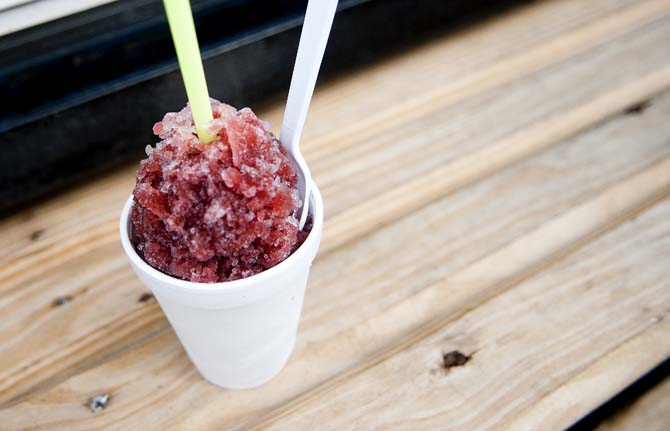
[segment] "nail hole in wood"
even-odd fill
[[[31,241],[37,241],[43,234],[45,230],[43,229],[39,229],[31,233],[30,238]]]
[[[139,297],[138,302],[144,303],[154,298],[154,295],[151,293],[144,293]]]
[[[624,113],[627,115],[638,115],[644,112],[651,104],[651,100],[645,100],[641,102],[633,105],[625,109]]]
[[[443,353],[442,367],[447,370],[451,368],[465,365],[472,357],[472,355],[466,355],[456,350],[447,353]]]
[[[105,393],[91,397],[89,400],[88,406],[91,411],[95,413],[102,411],[106,408],[110,400],[111,396]]]
[[[52,305],[52,307],[58,307],[66,304],[72,301],[72,296],[68,295],[64,295],[57,298],[53,300]]]

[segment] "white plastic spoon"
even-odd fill
[[[310,172],[305,160],[300,151],[299,144],[304,124],[329,35],[338,1],[334,0],[309,0],[307,7],[291,82],[281,130],[280,139],[284,146],[292,156],[299,169],[298,188],[303,205],[301,211],[299,223],[299,230],[304,227],[308,213],[310,190],[312,181]]]

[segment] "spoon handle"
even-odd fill
[[[291,152],[297,150],[318,74],[338,2],[337,0],[309,0],[307,7],[291,82],[280,135],[283,145]]]
[[[308,168],[299,150],[299,144],[304,124],[332,24],[338,1],[334,0],[309,0],[307,7],[291,82],[281,130],[280,139],[285,148],[293,155],[303,173],[303,185],[304,192],[301,197],[303,201],[303,207],[300,219],[300,229],[304,226],[308,211],[309,191],[311,180]]]

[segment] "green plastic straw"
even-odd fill
[[[202,62],[189,0],[163,0],[182,75],[197,131],[198,137],[201,141],[207,143],[213,141],[216,136],[211,134],[206,130],[206,126],[213,118]]]

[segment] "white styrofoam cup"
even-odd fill
[[[229,389],[240,389],[260,386],[276,375],[286,363],[294,347],[297,329],[310,268],[318,249],[322,234],[323,222],[323,202],[318,188],[312,183],[310,211],[313,219],[312,230],[302,245],[284,261],[269,269],[248,278],[223,283],[196,283],[174,278],[151,267],[138,255],[130,240],[129,231],[132,227],[128,216],[134,203],[132,195],[127,201],[120,217],[120,231],[123,248],[134,270],[140,279],[153,293],[193,363],[202,375],[210,382]]]

